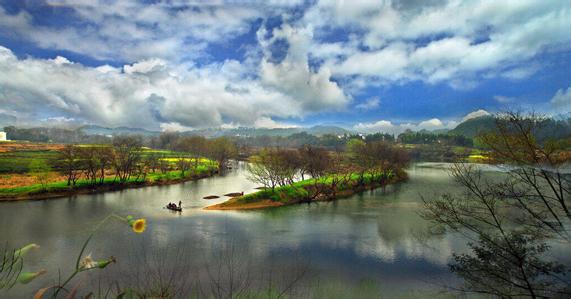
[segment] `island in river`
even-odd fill
[[[256,192],[231,198],[225,202],[205,207],[204,210],[247,210],[271,208],[320,201],[329,201],[341,198],[349,197],[357,193],[382,187],[403,181],[407,179],[407,174],[404,170],[400,169],[396,171],[385,171],[377,173],[369,173],[365,172],[359,173],[333,174],[317,178],[313,178],[296,182],[288,185],[274,188],[265,188]]]

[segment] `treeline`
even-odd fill
[[[12,140],[21,140],[35,142],[69,143],[104,144],[111,144],[114,138],[100,135],[86,135],[81,130],[77,130],[58,128],[36,127],[38,128],[18,128],[14,126],[8,126],[3,128],[5,133],[6,131],[7,139]]]
[[[437,133],[429,132],[424,130],[416,132],[410,130],[406,130],[405,132],[398,135],[398,142],[406,144],[438,144],[450,146],[456,146],[473,147],[474,143],[472,138],[469,138],[462,135],[458,135],[446,133]]]
[[[178,151],[167,156],[157,151],[146,151],[143,146],[142,138],[133,136],[120,136],[114,137],[111,145],[66,145],[57,155],[51,164],[56,170],[67,178],[67,186],[75,187],[81,177],[90,185],[101,185],[107,183],[106,178],[113,178],[112,183],[144,182],[148,174],[158,172],[165,174],[174,170],[180,171],[180,175],[184,177],[190,173],[197,173],[202,159],[207,158],[215,162],[218,170],[226,167],[228,160],[234,157],[237,152],[235,145],[226,138],[208,139],[200,137],[187,137],[178,139],[174,148]],[[174,153],[174,163],[170,163]]]
[[[298,200],[312,201],[317,198],[335,198],[340,190],[358,190],[362,188],[387,185],[394,176],[404,176],[403,168],[407,165],[410,160],[406,151],[396,145],[383,141],[374,141],[368,142],[358,139],[353,139],[340,151],[331,151],[321,148],[306,145],[298,149],[270,148],[264,148],[258,154],[251,157],[248,169],[249,173],[249,179],[260,184],[273,193],[278,186],[283,192],[284,187],[292,187],[291,192],[298,193]],[[296,181],[302,184],[300,188],[296,188]],[[292,194],[285,194],[286,197],[292,197]]]

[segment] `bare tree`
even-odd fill
[[[224,137],[220,137],[209,141],[207,145],[208,150],[207,150],[209,157],[217,162],[220,170],[226,168],[227,162],[231,159],[235,157],[237,153],[237,149],[234,143],[233,143],[228,139]]]
[[[490,156],[505,168],[505,174],[490,178],[474,165],[456,164],[451,170],[452,177],[466,190],[463,194],[447,194],[438,199],[424,200],[423,217],[447,228],[463,233],[470,241],[471,253],[454,255],[454,261],[449,267],[465,280],[465,286],[463,290],[497,295],[503,297],[525,296],[534,298],[571,295],[570,280],[564,276],[568,271],[558,261],[549,257],[550,241],[569,243],[569,218],[568,209],[570,194],[569,188],[570,176],[560,170],[565,161],[565,150],[552,141],[537,143],[534,133],[540,121],[535,115],[523,116],[517,113],[507,113],[498,116],[496,131],[480,135],[480,139],[491,151]]]
[[[251,157],[248,166],[248,179],[274,191],[276,186],[279,184],[280,179],[276,165],[279,164],[276,162],[277,158],[269,149],[263,149],[256,155]]]
[[[75,186],[76,183],[81,173],[81,161],[79,155],[79,147],[72,145],[67,145],[59,151],[54,163],[56,166],[59,172],[67,177],[67,186]]]
[[[114,138],[113,142],[114,150],[114,166],[117,177],[122,184],[129,180],[136,166],[140,161],[141,157],[141,150],[142,144],[140,138],[132,136],[119,136]]]
[[[182,171],[181,172],[181,176],[184,177],[187,170],[188,171],[189,170],[191,166],[191,162],[189,158],[184,155],[180,155],[177,159],[176,163],[177,165],[178,170]]]

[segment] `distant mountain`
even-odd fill
[[[114,128],[110,128],[94,125],[88,125],[80,128],[79,130],[83,133],[87,135],[99,135],[106,136],[129,135],[133,135],[154,136],[158,135],[162,132],[156,131],[150,131],[145,129],[137,128],[120,127]]]
[[[490,115],[485,115],[487,116],[483,116],[469,119],[459,124],[453,129],[449,131],[450,134],[461,135],[466,137],[473,138],[481,133],[488,132],[492,130],[496,127],[495,117]]]
[[[571,137],[571,119],[569,118],[559,117],[561,118],[548,118],[544,120],[538,125],[538,129],[534,133],[538,141],[543,141],[549,139],[562,139]],[[455,128],[449,131],[450,134],[462,135],[466,137],[473,138],[479,134],[492,131],[496,128],[496,120],[494,116],[489,115],[470,119],[461,123]]]
[[[243,127],[227,129],[221,128],[211,128],[180,132],[184,135],[198,135],[212,138],[225,136],[246,137],[269,136],[277,136],[286,137],[298,133],[305,132],[312,135],[319,136],[329,134],[337,135],[350,134],[351,132],[340,127],[332,126],[315,126],[307,128],[298,127],[288,128],[261,128]],[[149,130],[138,128],[132,128],[124,127],[110,128],[94,125],[80,127],[81,132],[87,135],[100,135],[104,136],[131,135],[156,136],[162,132]]]
[[[353,132],[343,128],[335,126],[318,125],[306,129],[302,129],[302,131],[304,131],[310,134],[317,136],[328,135],[328,134],[333,135],[337,135],[352,134]]]

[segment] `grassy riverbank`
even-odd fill
[[[217,173],[217,166],[212,165],[199,165],[195,171],[188,171],[183,175],[178,171],[171,171],[164,173],[157,172],[148,174],[145,178],[139,177],[140,178],[133,177],[123,182],[113,177],[108,177],[104,179],[102,183],[98,183],[94,184],[87,180],[78,180],[73,188],[67,185],[67,181],[52,182],[44,185],[38,184],[9,188],[0,188],[0,201],[27,200],[32,200],[62,197],[78,194],[95,193],[148,186],[176,184],[182,182],[189,181],[212,176]]]
[[[315,201],[328,201],[351,196],[353,194],[403,181],[407,179],[407,173],[403,170],[401,170],[379,181],[379,176],[368,174],[360,175],[356,173],[344,176],[340,180],[340,176],[328,176],[316,179],[309,179],[296,182],[290,185],[275,188],[274,190],[268,188],[252,193],[237,197],[232,198],[225,202],[218,204],[206,207],[205,210],[244,210],[269,208]]]
[[[199,159],[196,168],[192,158],[180,158],[184,153],[162,150],[143,149],[142,154],[143,159],[153,154],[161,154],[159,160],[166,162],[165,169],[148,169],[143,173],[134,174],[121,182],[112,171],[107,171],[104,179],[97,178],[95,182],[82,177],[76,181],[74,186],[68,185],[66,176],[53,169],[45,170],[40,176],[29,167],[35,162],[46,164],[57,156],[57,150],[62,149],[61,145],[23,143],[14,143],[0,145],[0,201],[7,201],[33,199],[42,199],[62,197],[77,194],[94,193],[146,186],[172,184],[211,176],[219,171],[217,162],[203,158]],[[184,172],[177,170],[177,164],[180,159],[185,159],[189,165],[188,169]],[[43,180],[39,179],[41,175]]]

